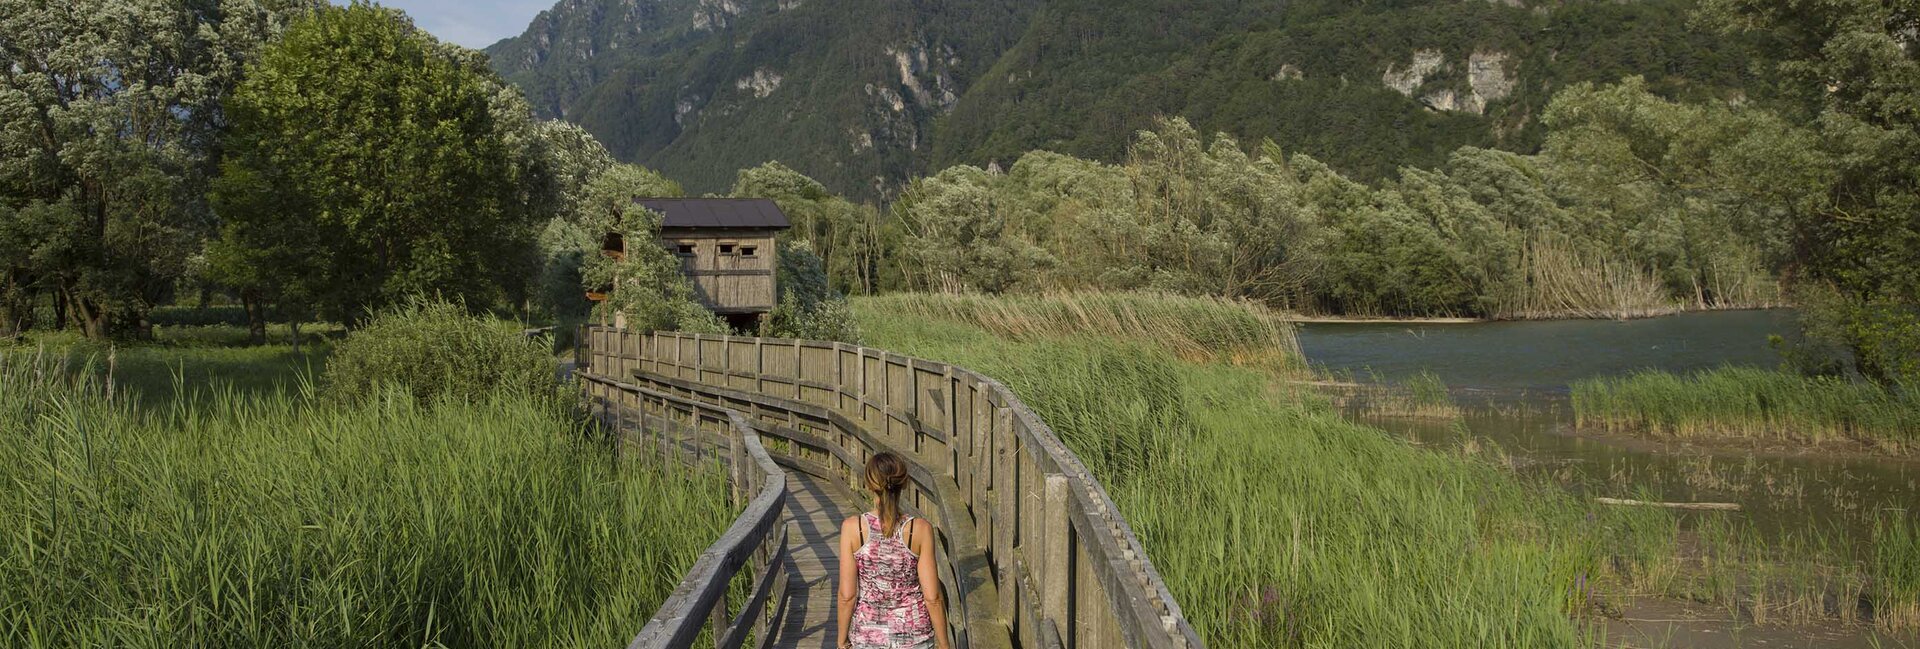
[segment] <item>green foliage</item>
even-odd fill
[[[1767,54],[1787,96],[1798,101],[1797,109],[1813,116],[1815,152],[1829,160],[1823,185],[1789,188],[1808,192],[1808,208],[1789,215],[1790,231],[1798,269],[1836,294],[1825,316],[1838,322],[1823,331],[1834,336],[1829,342],[1851,349],[1869,376],[1890,383],[1920,381],[1920,346],[1907,342],[1920,337],[1920,111],[1920,61],[1916,60],[1912,6],[1899,1],[1867,0],[1758,2],[1753,0],[1705,0],[1699,12],[1700,22],[1728,33],[1768,32],[1778,38]]]
[[[782,297],[769,316],[770,336],[778,337],[858,343],[860,339],[858,324],[845,296],[829,286],[821,259],[813,253],[807,240],[794,240],[780,246],[776,282]]]
[[[1015,288],[1034,279],[1033,271],[1051,265],[1051,257],[1013,230],[1011,192],[1004,191],[1004,176],[973,167],[949,168],[934,176],[914,181],[895,206],[907,234],[900,255],[910,261],[909,279],[917,286],[947,289],[997,292]]]
[[[326,318],[351,323],[407,295],[439,293],[476,306],[514,304],[523,293],[532,260],[527,253],[553,184],[542,177],[527,107],[473,53],[443,44],[413,27],[400,12],[360,3],[316,10],[265,50],[245,81],[226,100],[232,128],[223,142],[229,154],[212,197],[225,221],[221,238],[209,253],[224,281],[273,301],[315,308]]]
[[[1822,209],[1824,188],[1834,183],[1834,154],[1824,151],[1815,133],[1760,109],[1661,100],[1637,77],[1612,86],[1577,85],[1559,94],[1545,112],[1546,150],[1534,157],[1472,147],[1459,149],[1439,169],[1402,168],[1395,179],[1370,187],[1303,153],[1285,157],[1271,141],[1250,152],[1223,134],[1206,141],[1184,120],[1175,118],[1137,135],[1122,165],[1112,166],[1053,153],[1029,153],[1006,174],[961,165],[911,184],[895,207],[906,229],[901,252],[913,286],[995,292],[1071,288],[1156,290],[1249,299],[1283,308],[1363,315],[1522,317],[1630,317],[1693,308],[1771,305],[1780,300],[1776,277],[1794,264],[1788,224]]]
[[[555,395],[555,363],[544,340],[526,338],[517,324],[469,315],[460,304],[416,298],[381,311],[337,345],[322,378],[327,394],[345,403],[363,402],[399,389],[423,404],[443,400],[484,401],[495,395],[528,398]]]
[[[217,153],[216,136],[226,119],[222,97],[241,80],[244,67],[285,22],[316,4],[305,0],[246,0],[138,3],[90,0],[55,3],[7,0],[0,9],[0,127],[0,241],[0,337],[31,325],[33,305],[43,298],[60,302],[66,316],[90,337],[143,337],[145,310],[167,302],[213,219],[203,196]]]
[[[586,210],[591,184],[615,165],[611,155],[582,128],[568,123],[548,120],[536,125],[539,156],[555,185],[553,193],[557,200],[554,213],[541,230],[535,242],[538,270],[531,298],[537,316],[561,324],[563,329],[572,330],[567,324],[583,321],[591,310],[591,303],[584,297],[582,272],[589,258],[597,255],[604,232],[592,232],[585,223],[594,219]],[[663,179],[649,178],[642,191],[660,191],[662,195],[678,195],[679,187]]]
[[[0,519],[10,538],[0,551],[0,623],[11,646],[26,648],[88,646],[152,647],[457,646],[584,647],[625,643],[643,622],[634,612],[655,610],[702,551],[732,519],[721,469],[660,467],[585,440],[590,431],[544,403],[499,394],[476,402],[421,406],[401,393],[346,409],[299,391],[255,395],[226,386],[143,409],[127,398],[111,399],[93,374],[53,361],[0,354],[0,447],[11,460],[0,467]],[[257,359],[231,368],[235,377],[268,368]]]
[[[657,243],[662,216],[635,203],[636,198],[680,195],[679,186],[652,171],[629,165],[615,165],[588,184],[575,221],[583,233],[619,234],[625,243],[625,258],[616,259],[600,254],[597,236],[580,271],[583,290],[605,293],[607,299],[596,308],[604,318],[617,313],[627,318],[627,326],[644,330],[673,330],[706,333],[724,333],[727,329],[717,316],[699,303],[687,278],[681,274],[679,260]]]
[[[225,325],[244,327],[248,325],[248,317],[243,307],[237,306],[212,306],[204,308],[181,306],[167,306],[153,309],[149,313],[148,320],[155,326],[198,326]]]
[[[857,292],[869,295],[878,289],[881,263],[892,238],[878,212],[871,206],[855,204],[828,191],[822,184],[777,162],[769,162],[761,166],[740,171],[731,193],[735,198],[766,198],[774,200],[789,218],[793,227],[781,235],[783,249],[791,242],[804,242],[821,265],[832,288],[843,293]]]

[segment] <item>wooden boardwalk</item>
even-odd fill
[[[845,343],[695,335],[585,327],[579,331],[578,370],[595,417],[632,441],[635,449],[696,462],[723,460],[742,513],[704,553],[630,644],[630,649],[681,649],[709,636],[717,649],[784,647],[826,649],[836,646],[839,524],[870,505],[851,485],[873,453],[893,450],[910,462],[902,505],[935,525],[935,555],[954,646],[966,649],[1205,649],[1107,492],[1045,423],[999,382],[962,368]],[[737,576],[750,579],[752,593],[740,604]]]
[[[839,528],[842,520],[863,510],[863,505],[852,503],[848,490],[827,484],[825,480],[800,471],[788,471],[790,495],[786,505],[789,513],[788,601],[785,615],[773,636],[773,646],[806,649],[833,649],[836,635],[836,604]]]

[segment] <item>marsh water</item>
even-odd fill
[[[1568,385],[1579,378],[1623,375],[1647,368],[1685,373],[1725,365],[1776,367],[1780,357],[1769,345],[1769,335],[1791,335],[1794,316],[1783,309],[1695,313],[1633,321],[1558,321],[1449,324],[1389,323],[1303,325],[1299,340],[1308,359],[1331,375],[1363,383],[1403,381],[1426,371],[1438,376],[1465,410],[1459,418],[1381,418],[1359,409],[1349,414],[1427,446],[1470,443],[1508,455],[1522,471],[1546,475],[1576,491],[1591,495],[1673,502],[1734,502],[1762,533],[1860,533],[1877,513],[1920,503],[1920,461],[1855,453],[1814,452],[1777,445],[1755,447],[1736,443],[1703,444],[1582,434],[1573,424]]]

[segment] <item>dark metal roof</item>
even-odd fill
[[[788,219],[772,200],[752,198],[743,199],[723,198],[642,198],[635,201],[642,206],[664,214],[663,228],[707,228],[782,229],[790,227]]]

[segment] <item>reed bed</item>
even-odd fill
[[[907,354],[959,364],[999,378],[1038,412],[1104,483],[1202,637],[1213,647],[1563,647],[1599,645],[1598,628],[1582,619],[1616,610],[1638,595],[1689,598],[1730,607],[1768,622],[1870,619],[1888,631],[1911,631],[1920,589],[1920,531],[1905,517],[1890,517],[1871,539],[1816,535],[1771,544],[1728,523],[1716,535],[1694,532],[1698,518],[1656,508],[1622,508],[1593,504],[1544,480],[1529,480],[1505,469],[1499,456],[1466,443],[1456,448],[1418,448],[1342,418],[1333,405],[1266,372],[1219,362],[1194,362],[1146,341],[1070,332],[1014,340],[964,319],[929,319],[891,310],[899,301],[861,300],[855,306],[871,344]],[[1411,394],[1444,395],[1444,385],[1415,381]],[[1862,602],[1872,611],[1841,614],[1846,602]]]
[[[902,293],[861,299],[873,313],[882,311],[899,317],[926,318],[965,323],[1014,340],[1027,340],[1058,335],[1083,334],[1149,342],[1191,360],[1279,361],[1298,366],[1302,357],[1294,324],[1284,314],[1252,302],[1219,298],[1136,292],[1065,292],[1043,295],[1003,296],[951,293]]]
[[[1610,432],[1640,433],[1688,438],[1745,438],[1802,443],[1850,441],[1902,455],[1920,448],[1920,394],[1909,388],[1893,388],[1836,377],[1810,377],[1777,370],[1727,367],[1684,375],[1652,371],[1622,377],[1581,380],[1572,384],[1572,400],[1578,425]]]
[[[1644,318],[1678,312],[1682,307],[1670,297],[1667,287],[1649,271],[1631,262],[1586,252],[1571,242],[1553,238],[1538,238],[1529,241],[1519,262],[1519,275],[1527,280],[1515,286],[1515,294],[1504,299],[1497,316],[1503,319],[1549,319],[1572,318],[1612,319]]]
[[[1454,401],[1444,380],[1430,371],[1423,371],[1396,383],[1313,382],[1322,386],[1334,403],[1343,409],[1362,411],[1371,416],[1403,418],[1450,419],[1463,415],[1463,409]]]
[[[0,484],[0,644],[19,647],[500,646],[616,646],[630,638],[697,556],[733,517],[719,469],[654,466],[588,439],[581,423],[551,400],[516,398],[422,404],[397,389],[348,409],[315,397],[312,380],[297,381],[291,389],[250,392],[231,385],[171,391],[178,398],[140,400],[126,391],[108,399],[100,366],[73,365],[59,354],[15,351],[0,356]]]

